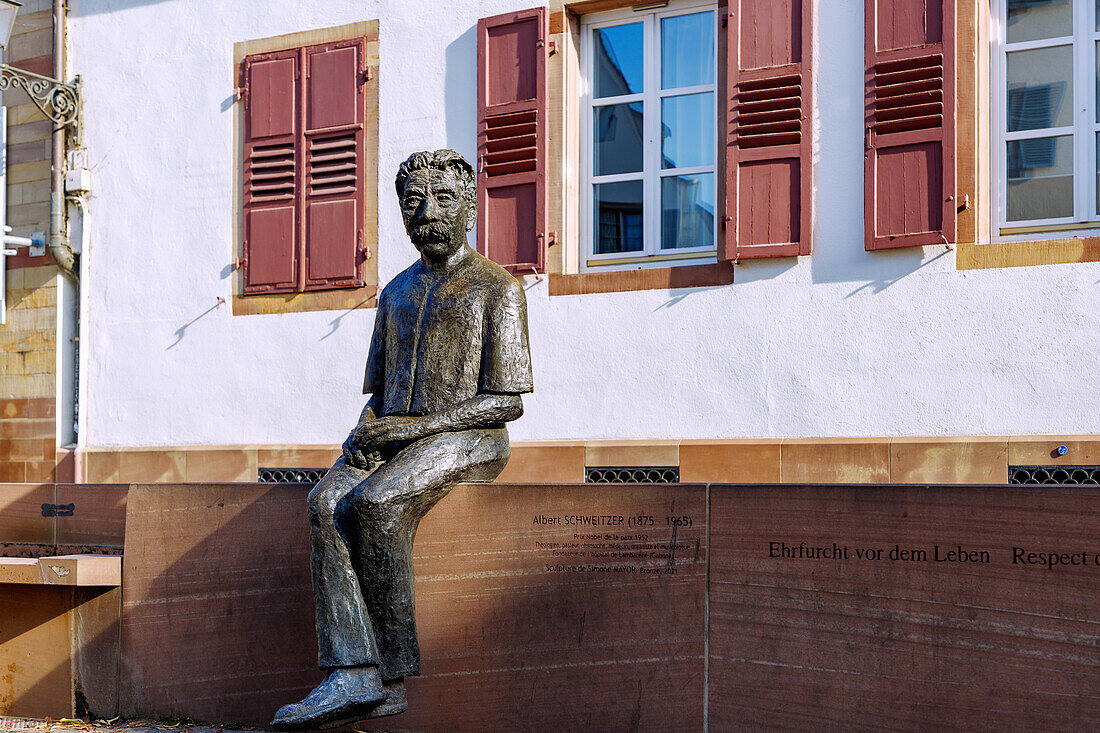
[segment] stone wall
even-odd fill
[[[26,248],[20,248],[16,256],[6,258],[7,278],[7,324],[0,327],[0,482],[48,482],[74,480],[71,454],[56,449],[57,269],[48,254],[31,258]],[[8,109],[7,182],[7,222],[15,236],[29,237],[33,231],[48,231],[50,208],[51,139],[52,125],[23,92],[14,88],[3,92],[3,103]],[[51,3],[47,0],[28,0],[19,11],[10,42],[4,52],[5,63],[34,73],[53,76]]]

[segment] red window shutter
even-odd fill
[[[365,45],[362,39],[305,48],[306,71],[303,150],[305,159],[303,175],[301,235],[305,244],[303,281],[305,291],[362,286],[365,251],[363,239],[364,219],[363,195],[365,180],[364,140],[365,96]]]
[[[545,259],[548,206],[547,166],[548,114],[547,87],[547,59],[548,15],[545,7],[480,19],[478,26],[478,251],[513,272],[545,272]]]
[[[244,77],[245,114],[245,158],[243,208],[243,226],[245,265],[243,293],[293,292],[296,286],[298,262],[296,200],[299,151],[296,116],[298,63],[296,50],[250,57],[245,60]]]
[[[949,243],[956,240],[955,162],[956,152],[955,67],[955,0],[866,0],[865,246],[867,250]]]
[[[811,95],[812,77],[812,0],[730,0],[727,24],[727,88],[729,111],[727,135],[725,236],[722,259],[730,259],[806,255],[811,253],[812,148]]]

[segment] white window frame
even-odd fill
[[[1095,4],[1094,0],[1071,0],[1074,35],[1012,43],[1007,43],[1007,16],[1008,0],[992,0],[992,65],[990,96],[991,138],[996,146],[991,162],[996,204],[993,208],[993,241],[1032,241],[1037,239],[1100,234],[1100,213],[1097,209],[1097,163],[1096,136],[1100,129],[1098,120],[1096,45],[1100,40],[1100,31],[1096,30]],[[1008,188],[1007,143],[1017,139],[1071,135],[1074,147],[1074,214],[1068,217],[1032,220],[1007,221],[1007,194]],[[1007,59],[1010,52],[1072,45],[1073,49],[1072,93],[1074,104],[1074,124],[1062,127],[1012,132],[1007,132]]]
[[[649,11],[615,10],[583,16],[581,33],[582,103],[581,161],[583,177],[580,223],[581,227],[580,270],[608,270],[712,263],[717,261],[717,246],[721,220],[721,197],[725,182],[718,180],[718,159],[725,133],[718,124],[718,106],[723,95],[718,87],[718,36],[720,26],[716,3],[696,2],[671,3],[669,7]],[[613,104],[643,103],[645,138],[643,156],[643,250],[639,252],[596,254],[594,235],[595,211],[594,184],[638,180],[638,173],[593,176],[594,150],[593,109]],[[693,13],[712,10],[715,33],[713,84],[661,90],[660,85],[660,19]],[[714,178],[715,211],[712,245],[661,251],[659,246],[661,227],[661,178],[674,175],[690,175],[709,172]],[[668,169],[660,168],[661,142],[661,99],[705,92],[713,92],[715,133],[714,161],[713,165]],[[593,99],[591,81],[594,77],[594,30],[640,20],[643,24],[643,41],[646,52],[643,93]]]

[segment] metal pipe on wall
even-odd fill
[[[56,350],[56,443],[59,447],[78,443],[79,368],[80,286],[79,262],[70,245],[66,221],[67,203],[65,189],[67,125],[56,124],[52,133],[51,203],[48,242],[49,253],[64,277],[58,282],[57,297]],[[66,11],[65,0],[53,0],[53,77],[60,80],[66,78],[65,47]],[[86,220],[81,220],[81,233],[86,235]],[[73,479],[81,480],[78,473]]]
[[[50,254],[65,277],[73,283],[78,282],[79,276],[75,255],[70,247],[64,221],[66,203],[64,188],[65,179],[66,125],[55,125],[52,135],[51,200],[48,243]],[[63,79],[65,75],[65,0],[53,0],[53,75],[55,79]]]

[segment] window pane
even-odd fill
[[[663,89],[714,83],[714,43],[713,12],[700,13],[664,18],[661,22],[661,40],[662,44],[661,61],[661,76]]]
[[[640,252],[643,248],[643,223],[642,210],[643,186],[641,181],[622,182],[599,184],[594,185],[595,208],[594,237],[596,254],[631,252]]]
[[[1007,0],[1007,42],[1011,43],[1038,39],[1060,37],[1072,35],[1072,2],[1068,0]]]
[[[715,150],[715,125],[714,94],[704,93],[664,98],[662,102],[662,169],[714,164]]]
[[[1073,216],[1074,195],[1073,172],[1073,136],[1062,136],[1037,138],[1007,142],[1008,179],[1007,186],[1007,218],[1010,222]]]
[[[1055,47],[1008,53],[1008,131],[1048,128],[1073,124],[1072,115],[1072,46],[1059,46]]]
[[[596,29],[594,33],[595,43],[594,74],[595,78],[594,96],[598,98],[643,92],[643,23],[632,24]]]
[[[706,246],[714,245],[714,175],[709,173],[689,176],[669,176],[662,179],[662,232],[661,249],[667,249]]]
[[[598,176],[643,171],[643,115],[641,103],[597,107],[594,111],[594,155],[593,174]]]

